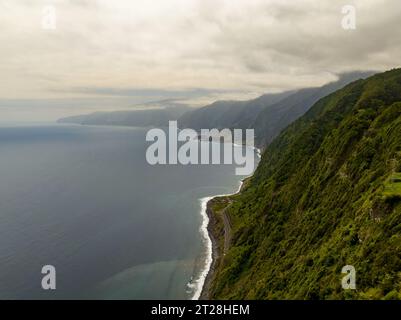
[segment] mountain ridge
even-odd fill
[[[221,222],[221,213],[228,214],[232,223],[232,244],[225,255],[220,254],[210,281],[208,297],[215,299],[401,299],[401,189],[397,181],[401,167],[401,69],[395,69],[366,79],[356,81],[320,100],[302,116],[281,133],[266,149],[254,176],[247,180],[241,193],[229,198],[216,198],[208,204],[212,222],[209,231],[219,240],[224,233]],[[346,265],[356,266],[357,290],[343,290],[341,286],[341,270]]]
[[[340,74],[338,80],[325,85],[321,87],[309,88],[270,94],[265,94],[252,100],[242,101],[228,100],[216,101],[204,107],[193,109],[183,106],[177,106],[159,109],[105,112],[70,117],[59,119],[59,123],[74,123],[92,125],[117,125],[140,126],[168,126],[168,121],[177,120],[180,128],[189,128],[197,130],[204,129],[255,129],[255,143],[258,148],[264,148],[287,126],[303,114],[316,102],[321,98],[350,82],[371,75],[370,71],[362,72],[357,71],[348,73]]]
[[[325,96],[341,88],[349,83],[373,74],[375,72],[369,71],[363,72],[356,71],[338,75],[338,80],[319,87],[306,88],[297,90],[274,94],[266,94],[254,99],[247,101],[219,101],[207,106],[185,113],[178,121],[181,128],[203,129],[211,129],[215,128],[220,129],[226,128],[231,129],[254,129],[256,146],[263,149],[287,126],[305,113],[312,105]]]

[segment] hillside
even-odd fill
[[[401,298],[401,191],[400,187],[401,167],[401,68],[355,82],[317,102],[308,112],[285,130],[266,148],[259,166],[253,177],[246,182],[241,194],[228,198],[219,198],[209,203],[211,221],[210,230],[215,238],[221,256],[216,263],[208,296],[217,299],[338,299],[353,298],[362,299],[383,298],[388,299]],[[343,290],[341,286],[341,268],[346,265],[353,265],[356,270],[357,291]],[[223,213],[231,222],[231,244],[222,258]]]
[[[263,110],[249,127],[255,128],[256,140],[259,146],[266,146],[272,142],[274,138],[278,136],[280,132],[310,109],[312,106],[322,98],[342,88],[346,85],[356,80],[362,79],[372,75],[372,72],[353,72],[340,75],[338,80],[321,87],[302,89],[289,96],[275,104],[267,107]]]
[[[178,121],[180,128],[191,128],[196,130],[205,129],[211,129],[215,128],[219,129],[228,128],[246,128],[255,122],[257,117],[264,108],[274,104],[291,95],[291,91],[278,94],[267,94],[250,101],[218,101],[206,106],[189,112],[183,115]]]
[[[338,80],[321,87],[303,89],[296,91],[292,91],[276,94],[267,94],[255,99],[247,101],[219,101],[205,107],[188,112],[181,117],[178,121],[181,128],[206,129],[219,128],[234,128],[245,129],[250,128],[255,129],[256,141],[257,146],[263,148],[267,146],[282,130],[302,115],[319,100],[329,94],[343,87],[353,81],[369,76],[373,72],[350,72],[352,73],[341,74]]]
[[[345,85],[355,80],[367,77],[372,72],[352,72],[345,74],[341,74],[338,80],[321,87],[303,89],[296,91],[290,91],[274,94],[266,94],[250,101],[217,101],[207,106],[195,109],[183,106],[176,106],[164,108],[134,110],[130,111],[98,112],[59,119],[58,123],[71,123],[87,125],[113,125],[147,127],[163,127],[168,125],[168,121],[177,120],[180,128],[191,128],[196,130],[205,129],[222,128],[255,129],[255,142],[257,147],[264,148],[286,127],[306,112],[312,105],[325,96],[341,88]]]

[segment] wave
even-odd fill
[[[212,264],[213,260],[212,241],[209,235],[208,230],[209,218],[207,214],[207,203],[215,197],[205,197],[200,199],[201,205],[201,209],[202,223],[200,228],[200,232],[202,237],[202,241],[206,249],[206,253],[205,264],[198,278],[190,283],[189,282],[188,287],[192,289],[194,293],[191,299],[194,300],[198,300],[202,292],[203,286]]]
[[[200,231],[203,243],[206,249],[206,256],[204,266],[199,276],[196,280],[191,280],[187,285],[193,293],[191,300],[199,300],[207,277],[210,271],[213,260],[213,247],[211,238],[208,231],[209,218],[207,214],[207,206],[208,202],[214,198],[227,196],[231,196],[237,194],[241,191],[244,181],[244,179],[240,181],[238,189],[236,192],[229,194],[223,194],[206,197],[199,199],[201,206],[200,213],[202,217],[202,223],[200,227]],[[258,157],[261,158],[261,150],[255,147],[252,147],[255,152],[256,152]]]

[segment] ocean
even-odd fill
[[[244,176],[235,176],[235,165],[149,165],[145,159],[146,149],[150,143],[145,140],[147,129],[140,128],[46,124],[38,125],[0,125],[0,299],[192,299],[199,293],[208,258],[208,245],[206,236],[202,231],[203,218],[201,214],[202,198],[235,192]],[[44,264],[56,267],[56,290],[43,290],[41,286],[43,275],[41,271]]]

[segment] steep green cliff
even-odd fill
[[[401,85],[401,70],[397,69],[355,82],[317,102],[308,112],[285,130],[265,151],[258,169],[249,181],[241,194],[231,197],[229,206],[224,211],[231,221],[231,241],[229,249],[216,266],[209,294],[211,298],[236,299],[290,299],[401,298]],[[356,270],[356,280],[357,290],[345,290],[341,288],[342,267],[346,265],[353,265]]]

